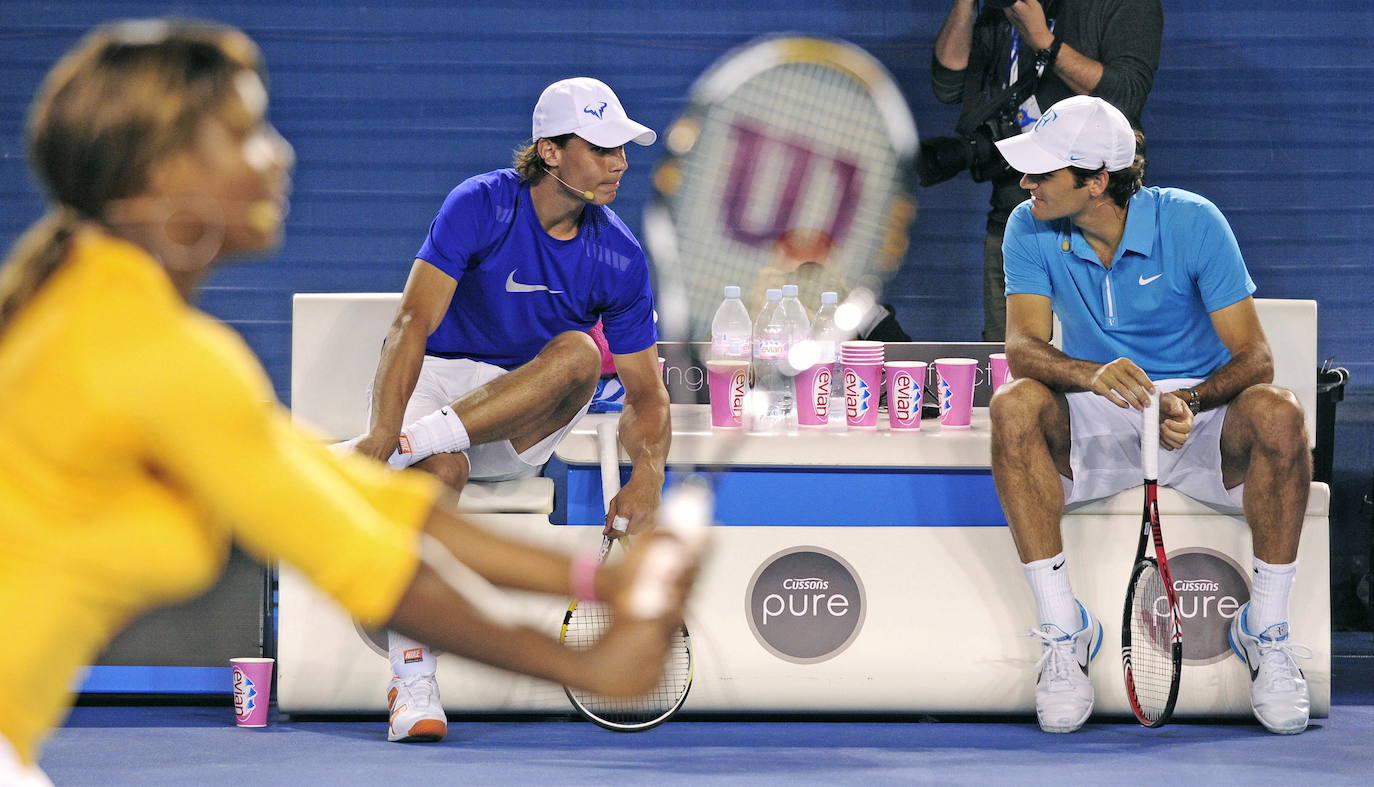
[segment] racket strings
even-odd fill
[[[881,269],[892,198],[902,187],[899,155],[874,97],[848,74],[821,62],[781,63],[751,76],[722,99],[700,109],[701,134],[695,149],[683,159],[680,186],[665,200],[678,228],[679,271],[689,294],[689,308],[698,325],[715,311],[723,284],[741,284],[751,294],[782,283],[784,278],[802,285],[802,297],[814,300],[823,288],[847,292],[849,283]],[[825,266],[805,266],[804,270],[787,270],[771,233],[795,229],[838,234],[790,263],[823,262]],[[751,163],[736,161],[738,147],[751,132],[765,135]],[[747,179],[739,176],[745,166],[752,167]]]
[[[678,632],[673,636],[665,662],[664,674],[657,685],[644,696],[629,699],[605,697],[591,692],[573,689],[568,690],[574,700],[591,715],[613,724],[632,725],[654,721],[678,705],[690,686],[692,666],[689,641],[680,627]],[[613,618],[609,605],[584,601],[570,615],[565,629],[564,640],[566,646],[578,650],[589,648],[610,628]]]
[[[1169,702],[1174,678],[1173,643],[1174,621],[1164,579],[1152,562],[1137,573],[1133,586],[1131,618],[1131,644],[1130,663],[1137,702],[1146,715],[1155,718],[1164,712]]]

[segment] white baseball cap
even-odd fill
[[[1056,103],[1045,112],[1029,132],[996,142],[998,149],[1012,168],[1026,174],[1041,174],[1067,167],[1097,170],[1105,167],[1109,173],[1125,169],[1133,163],[1136,152],[1135,134],[1124,114],[1105,100],[1090,96],[1075,96]]]
[[[615,94],[605,83],[591,77],[575,77],[556,82],[545,88],[533,112],[532,137],[536,139],[555,137],[572,132],[594,145],[605,148],[617,148],[631,141],[641,145],[652,145],[656,139],[656,132],[630,119]]]

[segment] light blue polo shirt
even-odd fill
[[[1132,360],[1154,379],[1207,377],[1231,358],[1215,331],[1208,315],[1250,296],[1256,290],[1230,226],[1215,205],[1203,197],[1181,189],[1148,187],[1131,197],[1124,234],[1109,270],[1103,265],[1079,229],[1067,218],[1044,222],[1033,218],[1029,200],[1016,207],[1009,218],[1003,243],[1006,295],[1025,293],[1048,296],[1063,327],[1063,350],[1070,357],[1102,364],[1123,356]]]

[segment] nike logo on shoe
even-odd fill
[[[536,292],[543,291],[552,294],[562,294],[563,291],[551,290],[548,286],[540,284],[528,284],[520,283],[515,280],[515,271],[513,270],[508,277],[505,284],[505,291],[515,293]]]
[[[1143,286],[1148,284],[1162,277],[1164,275],[1161,273],[1148,278],[1142,276],[1138,278],[1139,285]]]
[[[1065,565],[1065,561],[1061,561],[1061,562],[1053,566],[1052,567],[1052,571],[1057,571],[1061,569]]]

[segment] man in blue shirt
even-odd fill
[[[1046,732],[1074,732],[1088,719],[1094,702],[1087,666],[1101,643],[1101,624],[1071,593],[1059,526],[1064,506],[1110,495],[1141,483],[1138,411],[1156,390],[1161,400],[1159,482],[1222,509],[1243,510],[1254,542],[1253,594],[1233,620],[1231,635],[1236,654],[1250,667],[1252,708],[1263,726],[1276,733],[1301,733],[1308,721],[1308,687],[1293,658],[1304,650],[1288,640],[1288,601],[1312,469],[1302,409],[1291,392],[1272,385],[1272,358],[1251,298],[1254,288],[1230,227],[1212,203],[1184,190],[1140,186],[1145,161],[1136,153],[1141,140],[1120,111],[1098,97],[1077,96],[1054,104],[1029,133],[996,143],[1032,197],[1012,211],[1004,242],[1007,306],[1007,356],[1015,381],[1000,388],[991,405],[993,478],[1038,608],[1045,657],[1036,690],[1038,722]],[[1049,344],[1055,314],[1063,325],[1063,353]]]
[[[659,502],[671,432],[667,393],[658,371],[653,301],[646,258],[632,233],[609,207],[627,168],[626,143],[653,144],[656,133],[629,118],[608,85],[580,76],[546,87],[533,112],[532,141],[516,153],[514,166],[469,178],[449,193],[413,263],[398,312],[387,337],[373,386],[369,432],[350,443],[355,451],[401,467],[414,466],[440,476],[460,491],[467,480],[501,480],[537,474],[560,440],[586,411],[600,374],[600,351],[587,333],[600,319],[626,395],[618,433],[634,468],[630,479],[608,506],[607,535],[616,519],[626,519],[631,533],[649,525]],[[387,693],[391,710],[390,740],[433,741],[447,734],[434,677],[435,659],[426,647],[392,632],[389,637],[393,678]]]

